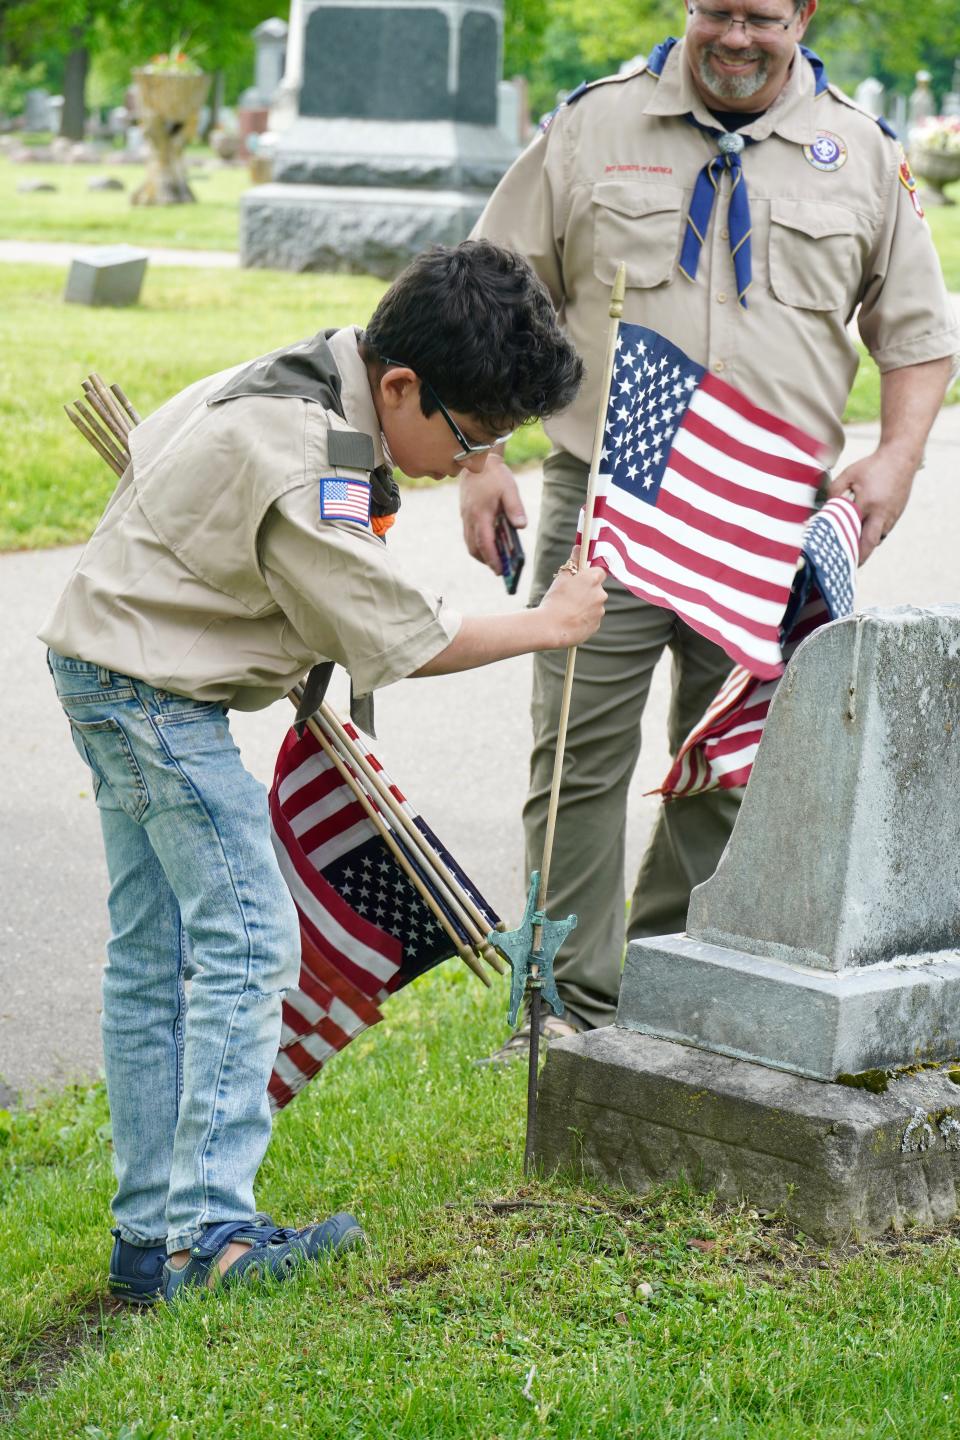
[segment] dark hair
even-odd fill
[[[433,389],[447,407],[486,422],[493,431],[511,430],[529,419],[545,417],[567,406],[577,393],[583,374],[582,361],[559,327],[551,297],[527,261],[518,254],[480,238],[451,247],[435,246],[421,254],[405,269],[384,295],[362,337],[361,352],[367,361],[390,359],[407,365],[428,384],[421,387],[420,406],[427,417],[437,409]]]

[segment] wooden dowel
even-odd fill
[[[128,399],[124,392],[118,384],[111,384],[110,389],[131,420],[133,427],[143,422],[139,414]]]
[[[594,511],[596,486],[604,440],[606,411],[616,354],[616,344],[626,287],[626,266],[622,262],[618,267],[610,298],[608,335],[600,405],[596,420],[593,451],[584,510],[584,518],[581,536],[581,564],[587,564]],[[553,773],[540,875],[537,909],[546,911],[548,887],[556,825],[563,763],[576,659],[576,646],[569,648],[565,672]],[[542,934],[541,926],[534,926],[533,951],[540,949]]]
[[[360,747],[353,741],[335,714],[327,706],[321,706],[321,718],[376,790],[383,807],[399,825],[429,871],[444,900],[452,909],[458,922],[465,928],[474,946],[499,974],[504,973],[503,963],[485,940],[489,927],[428,841],[393,794],[383,778],[369,762]]]
[[[447,902],[451,904],[456,914],[485,960],[501,975],[507,972],[504,963],[486,939],[490,925],[419,828],[393,794],[383,777],[369,762],[361,747],[353,740],[333,710],[324,703],[319,710],[321,719],[360,768],[387,808],[432,870]]]
[[[123,474],[125,468],[106,448],[97,435],[92,432],[84,421],[65,404],[64,409],[67,416],[87,441],[108,464],[119,477]]]
[[[119,446],[110,433],[104,430],[98,420],[96,413],[89,410],[83,400],[76,400],[75,405],[75,410],[84,420],[93,434],[97,436],[104,447],[111,455],[114,461],[120,463],[124,469],[129,462],[129,457]]]
[[[314,719],[310,718],[306,725],[330,758],[356,797],[406,875],[428,907],[440,922],[455,948],[456,953],[488,989],[491,983],[473,953],[456,934],[448,919],[437,908],[423,882],[399,847],[379,813],[370,801],[358,779],[352,773],[328,737]]]
[[[89,378],[104,405],[113,412],[117,423],[125,436],[132,427],[128,417],[116,398],[99,375],[95,372],[91,372]]]
[[[109,436],[123,454],[129,456],[126,436],[128,432],[119,430],[112,414],[104,404],[95,389],[85,387],[87,403],[93,408],[105,427]]]

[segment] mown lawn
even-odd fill
[[[246,166],[224,166],[209,152],[203,152],[203,169],[189,168],[190,184],[197,198],[197,204],[162,207],[132,206],[130,198],[145,177],[143,165],[116,165],[16,164],[0,157],[0,240],[64,241],[94,244],[125,242],[129,244],[236,251],[239,244],[239,198],[252,185]],[[91,178],[116,177],[125,187],[124,191],[91,192],[88,188]],[[57,192],[19,193],[17,186],[34,180],[54,184]]]
[[[641,1201],[559,1180],[525,1184],[520,1176],[525,1079],[523,1067],[493,1074],[470,1063],[504,1035],[505,989],[490,997],[450,963],[390,1003],[385,1024],[357,1041],[280,1116],[259,1186],[259,1204],[285,1220],[355,1207],[374,1242],[370,1253],[259,1294],[195,1296],[176,1308],[138,1315],[114,1311],[103,1290],[108,1251],[109,1125],[102,1089],[68,1092],[45,1109],[0,1121],[0,1412],[5,1440],[228,1440],[335,1436],[363,1440],[421,1440],[425,1437],[702,1440],[922,1440],[954,1434],[960,1421],[960,1229],[927,1244],[921,1236],[829,1252],[749,1208],[727,1209],[679,1188]]]

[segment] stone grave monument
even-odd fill
[[[281,113],[297,90],[297,119],[279,134],[273,153],[273,183],[248,191],[241,204],[241,260],[244,265],[303,270],[367,271],[389,278],[431,242],[456,243],[465,236],[480,213],[486,197],[515,156],[518,147],[498,126],[498,83],[501,72],[503,0],[304,0],[292,7],[285,76],[277,104]]]
[[[637,1192],[683,1175],[702,1188],[783,1212],[803,1230],[829,1240],[910,1223],[937,1224],[957,1214],[960,1185],[960,606],[873,611],[823,627],[798,649],[775,698],[736,827],[714,877],[692,893],[687,932],[630,943],[615,1026],[552,1044],[541,1079],[538,1159],[545,1168],[576,1167]]]

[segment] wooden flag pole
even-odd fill
[[[320,725],[311,717],[305,724],[330,758],[342,777],[348,785],[407,877],[425,903],[444,928],[458,955],[486,987],[490,987],[491,982],[473,952],[456,933],[446,916],[439,911],[426,886],[403,853],[382,817],[371,802],[359,780],[352,772]]]
[[[439,887],[458,913],[458,918],[464,925],[482,956],[500,975],[506,973],[506,967],[487,940],[489,925],[467,893],[462,888],[442,859],[393,794],[381,775],[369,762],[361,747],[353,741],[342,722],[328,704],[322,703],[318,712],[322,723],[326,725],[375,790],[384,808],[397,823],[430,870],[434,872]]]
[[[596,422],[592,459],[585,502],[580,551],[580,564],[587,564],[596,497],[596,487],[602,453],[609,393],[616,356],[616,345],[626,286],[626,266],[622,262],[618,268],[611,294],[609,313],[610,319],[600,404]],[[556,824],[560,786],[576,658],[577,646],[572,646],[568,651],[562,696],[556,749],[540,878],[538,909],[545,912]],[[534,932],[534,950],[538,948],[540,937],[536,928]]]
[[[626,284],[626,265],[620,262],[611,293],[607,344],[600,403],[596,423],[592,458],[584,507],[579,563],[587,564],[609,395],[616,355],[619,322],[622,315]],[[530,1033],[527,1096],[527,1122],[524,1153],[524,1173],[531,1173],[535,1160],[537,1117],[537,1092],[542,980],[537,956],[542,956],[543,922],[533,924],[528,982]],[[537,899],[535,909],[541,917],[545,916],[558,809],[560,788],[575,668],[577,647],[573,646],[568,650],[561,702],[555,757]]]

